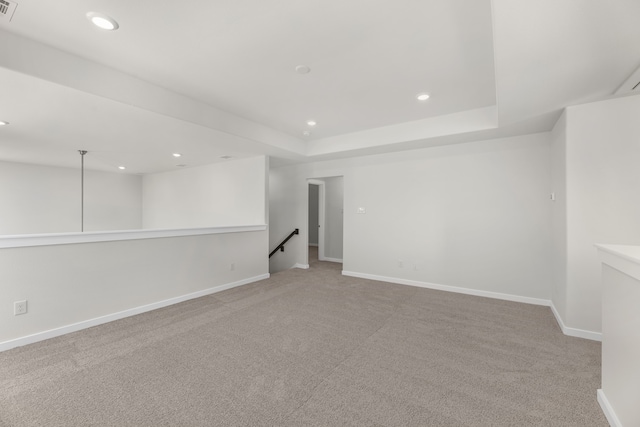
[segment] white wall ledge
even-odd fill
[[[177,229],[135,230],[101,231],[62,233],[15,235],[6,235],[0,236],[0,249],[24,247],[59,245],[131,240],[190,236],[216,234],[262,231],[266,230],[267,226],[263,224],[259,225],[233,226]]]
[[[611,267],[624,273],[640,281],[640,246],[620,245],[595,244],[599,251],[600,260]]]

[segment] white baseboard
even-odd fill
[[[497,299],[550,307],[564,335],[598,341],[602,341],[602,334],[597,332],[590,331],[567,327],[562,320],[554,306],[551,300],[540,299],[509,294],[478,290],[453,286],[430,283],[405,279],[388,277],[342,270],[342,275],[386,282],[451,292]]]
[[[343,260],[341,259],[325,257],[321,258],[319,258],[319,261],[323,261],[339,263],[343,263]]]
[[[291,268],[309,269],[310,268],[309,264],[305,264],[297,263]]]
[[[597,399],[600,406],[611,427],[622,427],[622,425],[616,414],[605,395],[602,389],[597,389]]]
[[[309,246],[318,247],[318,244],[316,243],[310,243],[308,244]]]
[[[602,341],[602,334],[597,332],[589,331],[575,328],[567,327],[564,323],[562,318],[552,302],[550,302],[550,306],[551,310],[555,317],[558,324],[562,331],[564,335],[575,337],[587,339],[595,341]]]
[[[184,295],[118,312],[76,323],[3,342],[0,343],[0,352],[3,351],[67,334],[124,318],[172,305],[189,300],[208,295],[269,278],[270,274],[266,273],[261,275],[226,284],[220,285],[207,289]]]
[[[387,282],[418,287],[457,293],[491,298],[511,301],[545,306],[549,306],[552,302],[547,300],[501,293],[464,288],[453,286],[436,284],[425,282],[396,278],[346,271],[342,270],[342,274],[348,276]]]

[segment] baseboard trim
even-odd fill
[[[309,243],[308,246],[316,247],[320,246],[316,243]]]
[[[526,303],[535,305],[548,306],[552,303],[550,300],[541,299],[487,291],[478,290],[453,286],[437,284],[406,279],[388,277],[342,270],[342,274],[348,276],[399,284],[444,291],[464,294],[491,298],[516,302]]]
[[[590,331],[574,328],[568,327],[564,324],[563,320],[552,301],[551,301],[549,306],[556,319],[557,322],[560,328],[565,335],[574,337],[587,339],[602,342],[602,334],[597,332]]]
[[[341,259],[325,257],[322,258],[318,260],[320,261],[324,261],[338,263],[343,263],[343,260]]]
[[[309,264],[305,264],[297,263],[291,268],[309,269],[310,268]]]
[[[342,274],[347,276],[399,284],[444,291],[511,301],[530,304],[550,307],[563,334],[569,336],[598,341],[602,341],[602,335],[601,333],[568,327],[563,322],[552,301],[548,300],[494,292],[437,284],[406,279],[388,277],[343,270]]]
[[[611,427],[622,427],[622,423],[621,423],[616,414],[605,395],[603,389],[597,389],[597,400],[605,416]]]
[[[113,321],[143,313],[165,307],[189,300],[212,294],[269,278],[270,274],[266,273],[261,275],[252,277],[238,281],[216,286],[211,288],[153,303],[129,309],[65,326],[6,341],[0,343],[0,352],[67,334]]]

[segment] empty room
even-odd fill
[[[640,127],[640,3],[636,0],[587,1],[581,0],[350,0],[70,1],[0,0],[0,426],[640,426]]]

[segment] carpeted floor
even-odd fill
[[[596,401],[596,389],[600,387],[600,343],[563,336],[548,308],[345,277],[340,275],[341,264],[311,261],[311,270],[295,269],[275,274],[267,280],[35,344],[0,353],[0,426],[482,426],[608,426]]]

